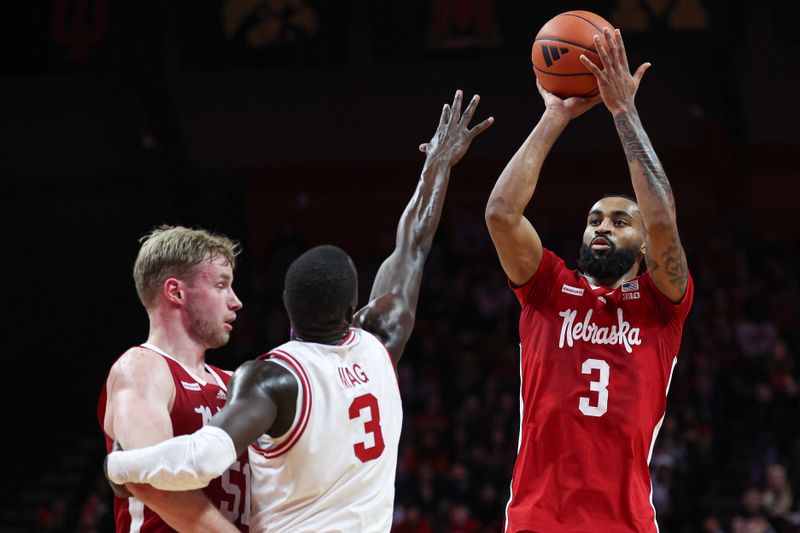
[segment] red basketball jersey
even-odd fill
[[[165,354],[153,350],[162,355],[169,366],[175,386],[176,394],[170,414],[174,436],[190,434],[201,428],[225,405],[229,375],[216,367],[206,365],[209,370],[218,377],[222,385],[196,378],[178,362]],[[242,531],[248,531],[250,507],[250,472],[248,453],[244,452],[230,469],[203,489],[207,497],[222,513],[229,520]],[[116,533],[165,533],[174,531],[155,513],[134,497],[125,499],[114,497]],[[98,416],[102,429],[105,413],[107,393],[104,384],[98,406]],[[106,435],[107,451],[111,450],[113,440]]]
[[[666,397],[679,348],[683,325],[693,300],[693,283],[690,277],[685,296],[679,304],[673,304],[655,286],[648,272],[614,289],[592,287],[577,271],[568,269],[562,260],[546,249],[539,267],[531,281],[513,290],[522,306],[520,320],[521,358],[521,420],[518,456],[514,470],[506,520],[506,531],[568,532],[572,533],[657,532],[648,465],[653,446],[665,413]]]

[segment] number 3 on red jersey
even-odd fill
[[[590,397],[579,397],[579,410],[586,416],[601,417],[607,412],[608,398],[608,388],[610,373],[610,367],[605,360],[589,358],[583,362],[581,369],[582,374],[592,374],[595,370],[599,371],[599,376],[597,381],[590,381],[590,390],[598,393],[596,405],[592,405]]]
[[[374,440],[373,446],[367,447],[364,442],[359,442],[354,445],[354,451],[357,458],[364,462],[376,459],[382,454],[385,446],[380,424],[380,413],[377,398],[370,393],[355,397],[349,408],[349,418],[352,420],[360,417],[362,409],[369,409],[370,413],[370,419],[364,423],[364,429],[367,434],[373,434]]]

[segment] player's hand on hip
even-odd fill
[[[602,70],[584,55],[580,55],[580,60],[596,77],[600,94],[607,108],[614,114],[622,113],[633,109],[635,96],[644,73],[652,64],[647,62],[638,67],[635,73],[631,74],[621,33],[618,29],[613,31],[608,28],[603,28],[603,36],[594,36],[594,43],[602,64]]]
[[[480,99],[479,95],[474,95],[462,115],[461,108],[463,94],[461,90],[457,90],[452,105],[445,104],[442,111],[437,129],[430,141],[419,146],[419,150],[427,155],[426,163],[440,161],[444,162],[449,166],[453,166],[463,157],[473,140],[484,131],[489,128],[494,120],[492,116],[469,129],[469,124],[474,114]]]
[[[570,120],[575,118],[581,115],[593,107],[601,101],[600,96],[588,97],[571,97],[563,99],[546,90],[537,79],[536,82],[537,88],[545,103],[546,110],[561,114]]]

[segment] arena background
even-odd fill
[[[653,62],[637,97],[638,108],[675,189],[682,235],[698,290],[670,393],[668,414],[651,464],[661,531],[797,531],[800,527],[799,293],[798,184],[799,4],[793,0],[736,3],[719,0],[613,0],[589,2],[458,0],[399,2],[284,0],[201,0],[189,2],[82,0],[33,0],[0,2],[0,90],[3,112],[0,121],[5,305],[1,531],[110,531],[109,494],[100,474],[104,448],[95,413],[97,395],[111,362],[129,346],[145,339],[147,324],[129,275],[141,235],[159,223],[201,226],[241,239],[244,249],[234,285],[245,303],[230,346],[209,354],[209,360],[229,369],[287,339],[288,328],[279,299],[285,266],[305,248],[318,243],[334,243],[353,253],[364,299],[380,261],[391,251],[396,222],[416,182],[423,159],[415,147],[432,136],[441,108],[457,88],[483,96],[477,117],[496,116],[496,122],[454,170],[444,216],[425,275],[417,327],[400,369],[406,420],[397,479],[396,531],[499,531],[516,448],[518,415],[517,305],[506,285],[483,222],[483,207],[496,177],[540,116],[542,105],[530,67],[530,44],[539,27],[554,14],[571,9],[592,9],[623,29],[632,64]],[[603,192],[631,191],[626,165],[609,113],[600,106],[569,126],[548,160],[528,214],[550,248],[575,258],[587,208]]]

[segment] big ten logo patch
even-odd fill
[[[640,32],[646,32],[660,27],[675,31],[694,31],[705,30],[708,26],[708,13],[701,0],[620,0],[612,16],[613,23],[623,31]]]

